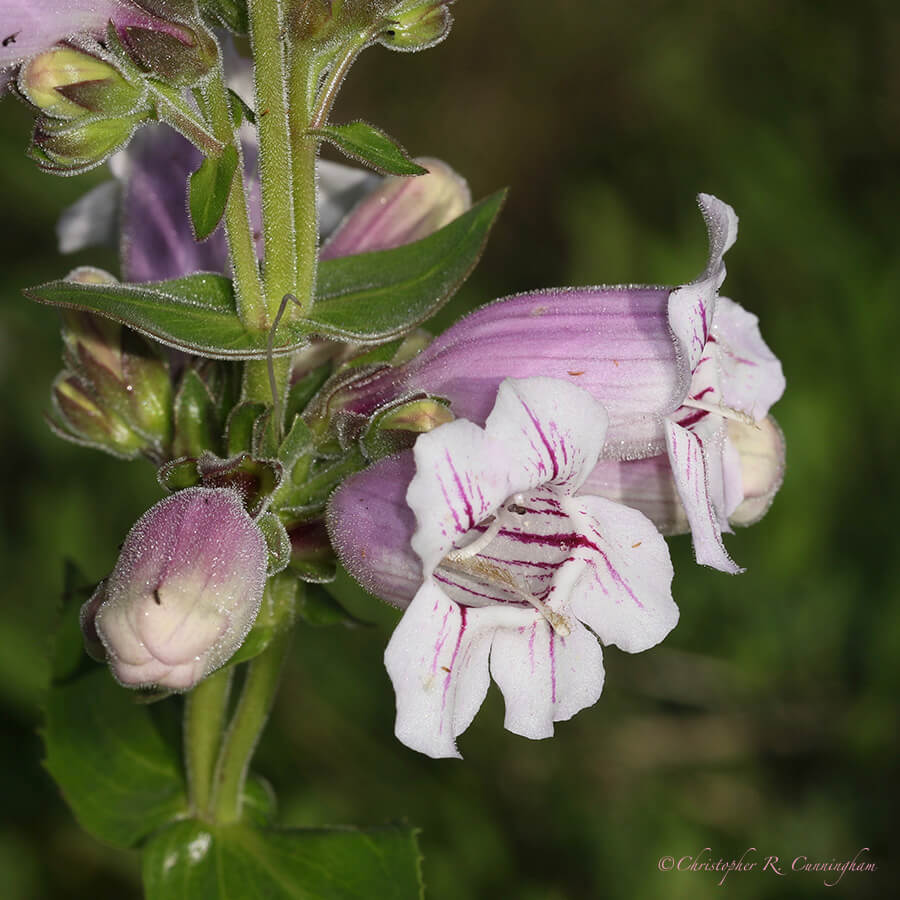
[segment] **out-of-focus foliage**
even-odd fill
[[[380,660],[395,613],[349,588],[343,597],[351,611],[377,628],[301,627],[273,720],[256,763],[280,793],[282,823],[293,826],[407,820],[421,827],[429,897],[451,900],[500,896],[528,900],[718,897],[714,873],[659,873],[658,857],[691,855],[708,846],[727,859],[755,846],[761,855],[829,861],[870,846],[879,872],[843,876],[848,896],[885,897],[893,887],[891,839],[899,795],[896,699],[900,685],[900,555],[895,550],[900,382],[895,346],[900,325],[900,19],[891,0],[765,0],[749,3],[569,0],[552,4],[459,3],[453,37],[431,52],[410,58],[369,51],[350,75],[337,118],[375,118],[413,152],[441,155],[470,178],[475,197],[510,184],[510,197],[482,264],[439,323],[502,293],[549,285],[619,281],[678,283],[701,269],[706,244],[692,196],[701,189],[729,201],[741,216],[741,236],[729,256],[725,293],[759,315],[766,340],[784,363],[789,389],[774,411],[788,438],[786,484],[762,524],[729,538],[729,550],[749,571],[736,579],[694,566],[687,537],[672,542],[681,623],[661,649],[635,657],[609,650],[607,694],[546,742],[533,743],[501,731],[502,705],[495,691],[460,745],[466,760],[434,762],[410,752],[392,738],[393,697]],[[25,109],[5,99],[0,136],[6,230],[0,314],[0,377],[3,383],[3,605],[0,617],[1,796],[0,861],[4,900],[139,896],[137,857],[110,850],[80,832],[39,763],[38,714],[46,645],[67,556],[94,578],[108,573],[130,524],[160,496],[150,465],[120,463],[52,438],[41,418],[60,353],[56,314],[21,299],[18,288],[64,275],[77,262],[116,268],[111,252],[57,257],[51,228],[60,208],[103,177],[99,171],[73,180],[40,176],[23,155],[29,124]],[[730,897],[819,897],[822,875],[771,876],[757,870],[727,878]]]

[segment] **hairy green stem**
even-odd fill
[[[307,133],[311,114],[309,103],[309,83],[316,61],[296,49],[292,59],[289,78],[290,126],[296,257],[296,281],[294,294],[299,302],[286,312],[289,317],[299,317],[309,312],[313,304],[318,254],[318,225],[316,199],[316,160],[318,152],[318,140]]]
[[[264,274],[265,293],[269,319],[273,319],[285,294],[294,292],[297,271],[294,232],[294,209],[292,175],[292,151],[289,130],[286,88],[286,66],[283,36],[283,11],[279,0],[250,0],[248,7],[251,43],[255,70],[257,123],[259,137],[261,190],[265,255]]]
[[[214,134],[217,139],[236,148],[239,162],[231,186],[225,210],[224,218],[230,251],[238,313],[246,327],[264,331],[268,323],[268,315],[259,274],[255,245],[249,219],[244,179],[243,155],[240,141],[237,137],[232,121],[226,86],[220,64],[210,75],[202,90],[203,102],[212,124]]]
[[[240,821],[245,782],[251,760],[271,709],[292,637],[291,627],[298,583],[293,575],[281,575],[270,578],[263,603],[275,603],[277,618],[284,616],[282,629],[263,652],[249,663],[241,695],[222,744],[215,770],[212,803],[212,819],[221,825]]]
[[[229,668],[215,673],[197,685],[185,699],[183,739],[190,802],[195,814],[202,817],[208,814],[211,796],[213,775],[224,726],[233,670]]]

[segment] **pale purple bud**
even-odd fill
[[[464,213],[471,205],[471,195],[466,181],[444,162],[431,158],[420,158],[415,161],[429,170],[427,175],[406,177],[388,176],[356,205],[322,248],[320,258],[327,259],[397,247],[426,237]]]
[[[96,611],[93,625],[106,650],[113,674],[125,687],[155,686],[186,692],[229,659],[241,645],[257,615],[265,587],[267,552],[263,534],[244,509],[237,494],[231,490],[198,487],[183,490],[157,503],[131,528],[115,567],[106,583],[105,598]]]

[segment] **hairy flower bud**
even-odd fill
[[[82,312],[63,311],[63,332],[65,370],[54,383],[54,399],[58,420],[54,423],[65,437],[105,449],[117,455],[132,458],[142,453],[158,459],[172,439],[172,385],[167,362],[151,343],[136,333],[108,319]],[[108,283],[116,281],[111,275],[98,269],[83,267],[71,272],[67,280],[85,283]]]
[[[56,118],[71,119],[98,112],[113,116],[124,115],[135,107],[143,93],[142,89],[129,83],[115,67],[91,55],[67,46],[57,46],[33,58],[19,72],[18,87],[22,95],[45,114]]]
[[[52,396],[55,416],[51,423],[55,431],[61,436],[78,443],[102,449],[119,457],[136,458],[150,446],[148,440],[136,432],[116,413],[102,406],[89,384],[81,376],[65,370],[53,381]]]
[[[183,490],[157,503],[130,529],[115,567],[107,581],[103,601],[84,611],[87,617],[94,613],[93,623],[81,621],[86,633],[93,627],[104,646],[115,678],[128,687],[156,686],[182,692],[188,690],[227,661],[242,644],[259,611],[265,585],[267,552],[263,534],[244,509],[237,494],[231,490],[198,487]]]
[[[390,22],[378,38],[381,44],[393,50],[411,52],[427,49],[442,41],[448,35],[452,22],[452,17],[448,9],[449,4],[448,0],[408,0],[399,4],[390,14]]]
[[[133,116],[125,116],[113,118],[93,118],[62,122],[42,116],[37,121],[28,154],[43,170],[58,173],[62,172],[75,174],[94,168],[126,144],[143,116],[142,112]]]

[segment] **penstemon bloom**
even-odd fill
[[[568,719],[600,698],[604,677],[601,649],[594,635],[631,653],[656,645],[675,626],[679,614],[670,593],[672,569],[665,543],[651,522],[639,512],[598,497],[574,496],[601,453],[606,430],[606,412],[586,391],[553,379],[504,380],[484,428],[460,419],[421,436],[414,446],[415,471],[405,496],[417,524],[410,543],[421,563],[421,583],[386,649],[385,662],[397,694],[397,737],[409,746],[433,757],[458,756],[454,739],[471,723],[493,676],[506,700],[505,728],[528,738],[551,736],[554,722]],[[378,556],[384,545],[369,542],[372,526],[393,527],[358,492],[372,478],[393,478],[395,491],[409,469],[391,459],[346,482],[332,504],[333,533],[347,565],[358,575],[358,558]]]
[[[506,298],[478,309],[435,339],[425,350],[405,366],[387,371],[362,386],[345,405],[348,414],[365,415],[400,396],[422,393],[448,398],[456,415],[483,423],[499,383],[506,377],[551,376],[586,388],[606,409],[610,419],[597,483],[641,475],[648,467],[617,477],[609,468],[663,455],[671,471],[693,535],[697,561],[729,572],[740,571],[725,551],[720,532],[743,499],[739,455],[725,426],[727,419],[753,425],[762,421],[785,387],[781,366],[762,339],[756,317],[717,293],[725,277],[724,254],[735,241],[738,220],[730,206],[704,193],[698,198],[709,232],[710,249],[707,267],[699,279],[680,287],[599,287],[546,290]]]

